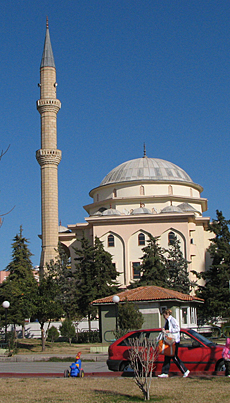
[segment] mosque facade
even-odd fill
[[[146,157],[145,152],[143,157],[125,162],[108,173],[99,186],[89,191],[93,203],[83,206],[88,214],[83,224],[68,225],[68,232],[59,233],[59,239],[68,248],[72,263],[74,259],[74,247],[80,247],[77,239],[81,239],[83,233],[92,243],[96,236],[103,241],[104,249],[112,255],[113,262],[119,274],[118,282],[125,287],[134,280],[139,278],[140,274],[139,270],[143,253],[142,249],[148,244],[149,234],[155,237],[159,237],[159,246],[167,249],[170,244],[175,237],[180,241],[180,246],[184,256],[189,261],[189,271],[195,270],[199,272],[204,271],[209,263],[209,258],[206,251],[209,244],[210,234],[207,230],[209,221],[209,217],[203,217],[203,213],[207,210],[207,199],[201,197],[202,187],[194,182],[185,171],[173,163],[160,159]],[[194,276],[190,275],[191,281]]]
[[[42,248],[41,269],[50,259],[50,250],[54,251],[57,246],[57,237],[64,247],[74,268],[75,249],[80,247],[79,239],[84,235],[93,244],[96,236],[103,242],[104,249],[110,253],[114,264],[119,274],[118,281],[124,288],[140,276],[140,265],[143,254],[142,249],[148,244],[149,234],[159,238],[159,246],[167,249],[175,236],[179,239],[182,252],[189,263],[188,272],[195,270],[202,273],[209,265],[209,257],[207,250],[209,243],[210,234],[207,230],[210,218],[202,216],[207,210],[207,199],[200,196],[204,188],[198,184],[194,183],[190,176],[180,167],[170,162],[160,159],[147,157],[145,149],[142,157],[124,162],[109,172],[96,188],[92,189],[89,194],[93,201],[84,207],[87,214],[84,223],[70,224],[57,230],[58,221],[57,196],[58,192],[57,179],[57,168],[61,158],[61,154],[56,145],[56,116],[61,104],[56,98],[56,73],[49,35],[49,29],[47,24],[46,38],[41,68],[43,75],[41,79],[42,86],[49,88],[47,93],[43,92],[38,107],[41,117],[41,136],[46,142],[37,153],[37,159],[41,166],[42,176]],[[44,76],[45,68],[52,72]],[[190,272],[190,280],[194,278]],[[52,194],[47,190],[52,188]],[[51,225],[53,233],[49,232]]]

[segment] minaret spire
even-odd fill
[[[41,275],[51,259],[56,261],[58,242],[58,165],[61,159],[61,151],[57,149],[57,113],[61,107],[61,103],[56,97],[56,71],[51,44],[49,32],[48,17],[46,20],[46,33],[44,47],[40,69],[40,98],[37,102],[37,108],[41,117],[41,148],[36,153],[36,157],[41,169],[41,199],[42,221],[42,249],[40,265]]]
[[[44,45],[43,53],[40,67],[54,67],[55,69],[55,64],[53,54],[50,38],[49,29],[48,17],[46,17],[46,33]]]

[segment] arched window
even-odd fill
[[[173,189],[172,185],[169,185],[168,188],[168,194],[171,195],[173,194]]]
[[[113,197],[116,198],[117,196],[117,189],[115,187],[113,190]]]
[[[145,234],[141,233],[138,235],[138,245],[140,246],[144,246],[145,244]]]
[[[111,233],[108,237],[108,247],[114,247],[115,245],[114,241],[114,237]]]
[[[141,185],[140,188],[140,195],[145,195],[145,190],[143,185]]]
[[[176,236],[174,232],[172,231],[170,231],[168,235],[168,244],[171,245],[175,242],[176,238]]]

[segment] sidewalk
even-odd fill
[[[50,358],[58,358],[62,359],[70,357],[74,360],[75,357],[74,354],[45,354],[40,353],[42,354],[17,354],[10,357],[4,356],[5,355],[0,355],[0,362],[26,362],[45,361],[49,361]],[[100,353],[90,353],[82,354],[81,357],[82,361],[84,361],[106,362],[107,358],[108,358],[108,354],[103,352],[98,352]]]

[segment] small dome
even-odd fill
[[[91,214],[91,216],[102,216],[102,212],[100,211],[96,211],[95,213]]]
[[[134,159],[123,163],[112,170],[106,176],[102,181],[100,185],[101,186],[109,184],[116,183],[134,181],[165,181],[169,182],[176,181],[188,183],[193,183],[192,179],[189,176],[183,169],[172,163],[161,159],[151,158],[145,156],[142,158]]]
[[[185,212],[198,212],[198,210],[197,210],[192,206],[188,203],[184,202],[186,203],[180,203],[182,204],[178,205],[179,208]]]
[[[59,225],[58,228],[58,232],[60,233],[64,233],[69,232],[67,233],[71,232],[68,228],[61,225]]]
[[[161,213],[183,213],[183,210],[177,206],[167,206],[161,210]]]
[[[135,209],[131,212],[131,215],[146,214],[152,214],[150,210],[144,207],[140,207]]]
[[[121,215],[121,212],[115,209],[109,208],[111,209],[106,209],[106,210],[102,212],[102,216],[114,216]]]

